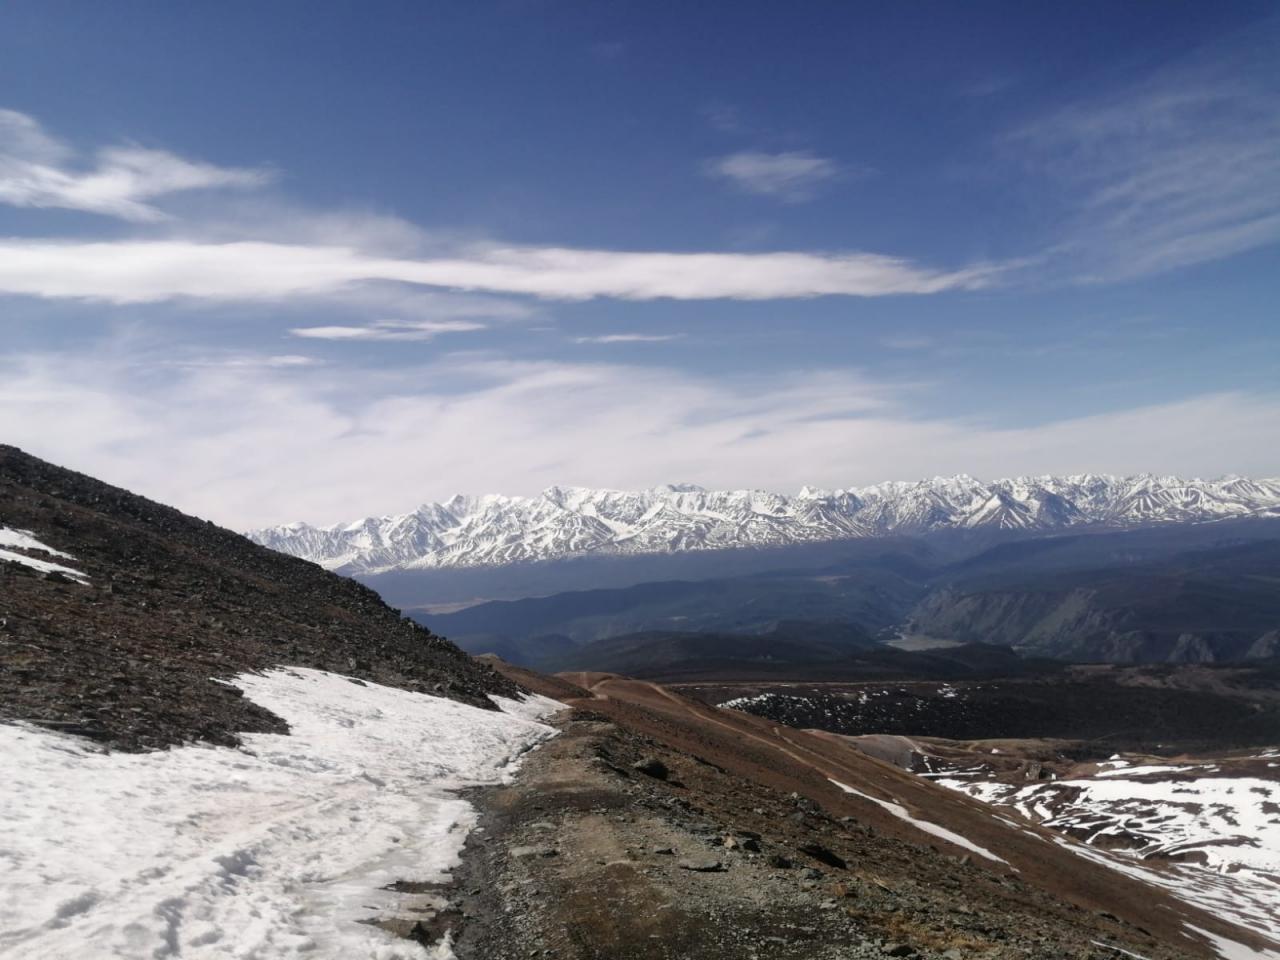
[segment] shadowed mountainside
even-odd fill
[[[956,560],[957,543],[913,551],[889,550],[855,556],[814,570],[798,569],[712,580],[650,582],[619,589],[578,591],[520,600],[482,603],[454,612],[413,614],[474,652],[495,652],[519,662],[645,671],[644,661],[631,659],[617,665],[598,659],[606,651],[635,647],[642,641],[623,636],[645,634],[645,644],[672,634],[739,635],[744,652],[758,646],[750,637],[772,634],[788,623],[777,660],[794,666],[810,644],[814,667],[830,662],[829,633],[837,627],[881,638],[894,632],[957,643],[999,644],[1031,655],[1077,661],[1148,662],[1201,662],[1269,658],[1280,652],[1280,522],[1259,520],[1103,534],[1061,536],[1004,543]],[[731,642],[704,638],[684,644],[691,658],[724,658]]]
[[[1280,651],[1280,540],[1267,540],[1185,552],[1126,568],[1030,571],[1012,565],[996,572],[982,568],[929,595],[909,616],[907,631],[955,640],[999,643],[1030,653],[1080,661],[1139,662],[1206,662],[1271,657]]]

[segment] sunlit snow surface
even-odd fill
[[[88,578],[82,571],[54,562],[28,555],[25,551],[43,551],[53,556],[74,560],[71,555],[54,549],[39,541],[31,532],[0,526],[0,561],[14,562],[35,570],[45,573],[57,572],[81,583],[88,583]]]
[[[294,523],[249,532],[249,537],[266,546],[336,569],[366,572],[528,562],[594,554],[633,555],[774,546],[956,529],[1060,530],[1082,524],[1102,524],[1113,527],[1166,522],[1200,522],[1233,518],[1280,516],[1280,478],[1255,481],[1236,477],[1208,480],[1142,475],[1123,477],[1082,475],[1026,477],[986,482],[963,476],[826,491],[804,488],[795,498],[758,490],[710,491],[684,484],[639,491],[550,487],[537,497],[459,496],[402,515],[375,517],[323,527]]]
[[[429,950],[355,921],[393,912],[398,895],[381,889],[397,880],[440,881],[456,862],[475,810],[455,794],[462,787],[503,782],[521,755],[554,732],[535,718],[559,707],[552,700],[498,701],[505,712],[487,711],[450,701],[307,669],[276,669],[264,675],[242,675],[233,682],[249,698],[289,722],[291,735],[247,734],[242,750],[200,745],[144,754],[103,753],[84,741],[25,726],[0,725],[0,956],[7,958],[220,958],[382,960],[451,956],[447,944]]]
[[[1044,826],[1072,834],[1084,843],[1062,843],[1078,854],[1162,886],[1182,898],[1280,942],[1280,781],[1249,776],[1221,776],[1217,764],[1134,765],[1112,760],[1095,777],[1026,784],[937,779],[939,783],[991,803],[1010,806]],[[1180,862],[1170,857],[1191,856],[1204,862]],[[1241,946],[1239,956],[1261,956]]]

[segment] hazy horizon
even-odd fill
[[[388,5],[378,17],[355,5],[107,6],[21,0],[0,17],[0,287],[6,348],[0,354],[0,440],[235,528],[402,511],[458,493],[531,495],[551,485],[640,489],[674,481],[781,492],[963,473],[984,477],[1086,473],[1272,477],[1280,474],[1280,270],[1280,21],[1271,4],[861,7],[700,6],[665,12],[637,4]]]

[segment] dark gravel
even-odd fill
[[[399,931],[428,943],[448,929],[461,960],[515,960],[529,956],[566,960],[880,960],[885,957],[915,957],[919,960],[1103,960],[1124,956],[1120,949],[1155,960],[1185,957],[1129,924],[1068,905],[1010,875],[999,877],[969,862],[885,836],[849,817],[837,818],[809,799],[781,793],[634,734],[582,709],[556,720],[563,733],[528,755],[512,785],[472,792],[482,811],[481,830],[471,835],[453,884],[439,889],[440,911],[415,924],[404,919]],[[658,759],[670,774],[663,780],[635,769],[645,759]]]

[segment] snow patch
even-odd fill
[[[1207,940],[1223,960],[1266,960],[1278,956],[1274,951],[1257,950],[1224,937],[1212,933],[1188,923],[1184,927]]]
[[[13,562],[44,573],[59,573],[83,584],[88,584],[89,577],[81,571],[58,563],[30,556],[19,551],[43,551],[50,555],[72,560],[77,559],[69,554],[50,547],[40,541],[29,531],[0,526],[0,562],[6,561]]]
[[[555,732],[535,719],[561,707],[552,700],[501,701],[501,713],[310,669],[292,668],[239,676],[232,682],[249,698],[289,722],[290,735],[245,734],[240,750],[199,744],[145,754],[107,753],[89,742],[25,725],[0,725],[0,955],[60,960],[92,956],[124,960],[170,956],[248,960],[416,960],[451,957],[447,943],[430,950],[356,921],[394,913],[402,895],[382,889],[400,879],[435,882],[446,879],[475,820],[475,810],[455,794],[464,787],[505,782],[522,754]]]
[[[988,803],[1009,806],[1040,825],[1083,838],[1083,842],[1070,842],[1060,836],[1054,839],[1076,854],[1161,887],[1192,904],[1212,910],[1246,928],[1280,942],[1280,915],[1275,911],[1280,880],[1280,782],[1254,777],[1213,776],[1217,765],[1132,765],[1113,757],[1095,777],[1031,784],[984,782],[954,778],[933,781]]]
[[[35,538],[31,531],[21,530],[0,526],[0,547],[14,547],[25,550],[39,550],[66,559],[75,559],[72,555],[52,548]]]
[[[1150,958],[1132,951],[1127,950],[1113,944],[1102,941],[1094,940],[1089,941],[1094,945],[1108,949],[1125,956],[1135,958],[1135,960],[1150,960]]]
[[[1099,766],[1098,777],[1123,777],[1130,778],[1148,775],[1164,776],[1168,774],[1185,772],[1202,769],[1194,766],[1151,765],[1141,766],[1128,766],[1105,763]]]
[[[828,778],[830,782],[846,792],[875,803],[918,829],[998,863],[1009,865],[1007,861],[959,834],[933,823],[915,818],[900,804],[873,797],[834,779]]]

